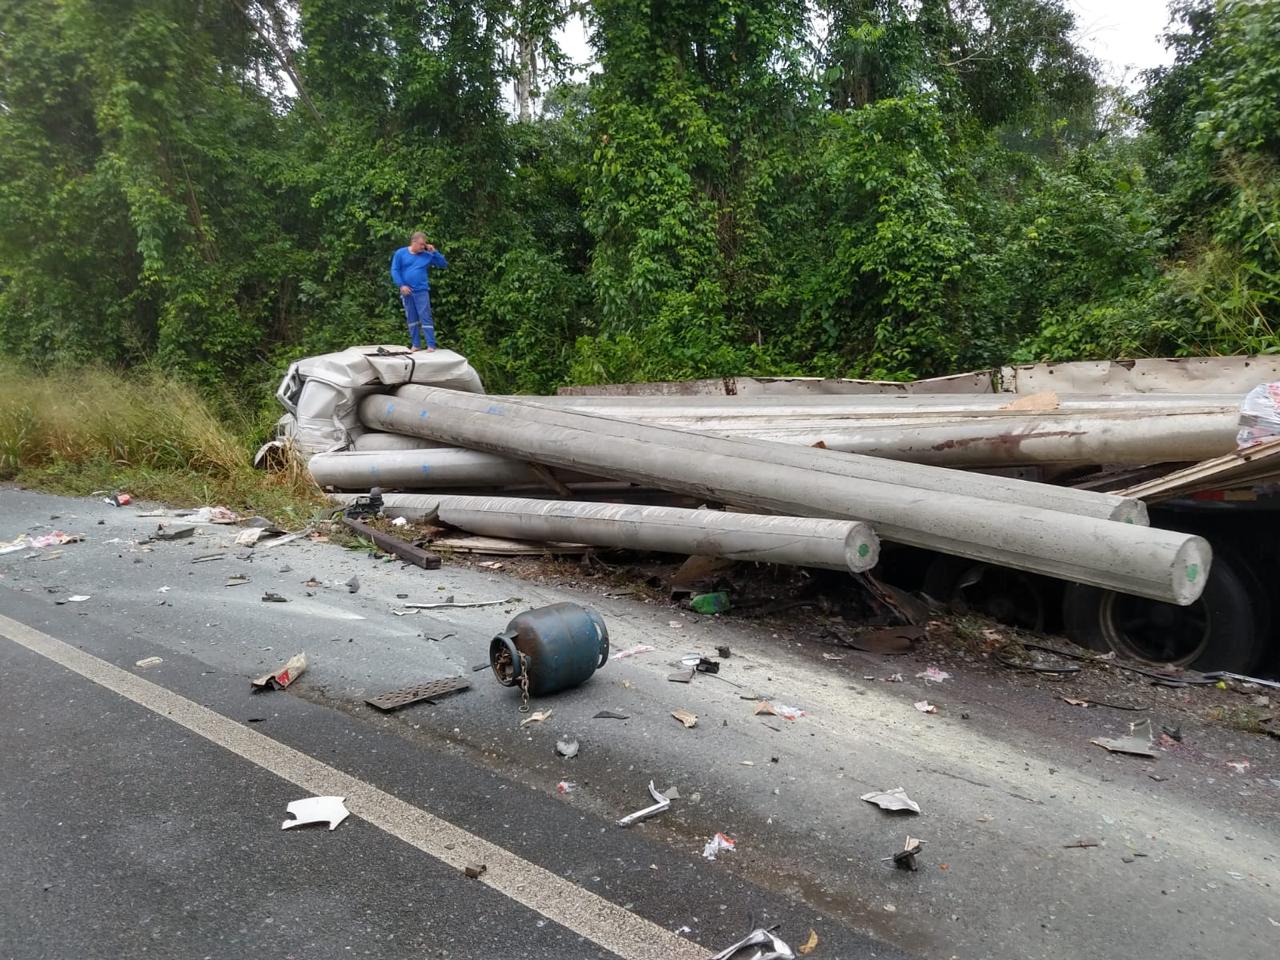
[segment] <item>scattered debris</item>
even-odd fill
[[[705,859],[712,861],[716,860],[719,853],[727,851],[732,853],[735,849],[737,843],[732,839],[722,833],[716,833],[714,837],[704,845],[702,856]]]
[[[594,715],[592,719],[606,719],[625,720],[629,719],[629,715],[609,710],[602,710]]]
[[[71,595],[64,599],[54,601],[56,605],[62,605],[68,603],[78,603],[87,601],[93,598],[91,595]]]
[[[637,644],[631,647],[612,654],[612,659],[617,660],[625,659],[632,656],[643,653],[652,652],[656,649],[653,646],[645,644]]]
[[[1100,841],[1095,839],[1090,839],[1080,838],[1068,843],[1062,845],[1064,849],[1081,849],[1092,848],[1100,846]]]
[[[132,502],[132,498],[128,493],[120,492],[110,497],[104,498],[104,502],[117,507],[129,506]]]
[[[0,554],[4,554],[29,549],[42,549],[52,546],[58,546],[78,542],[83,542],[83,536],[76,534],[68,534],[56,529],[51,533],[35,537],[23,534],[11,541],[0,543]]]
[[[941,683],[952,678],[951,674],[936,667],[930,666],[925,670],[916,674],[916,678],[924,679],[928,683]]]
[[[727,659],[731,657],[731,648],[727,645],[719,645],[716,647],[717,655],[722,659]]]
[[[915,709],[924,714],[937,714],[937,706],[930,704],[927,700],[924,700],[913,703]]]
[[[815,930],[811,928],[808,938],[805,943],[799,946],[797,950],[800,955],[806,956],[812,953],[817,947],[819,940]]]
[[[1090,701],[1064,696],[1060,698],[1069,705],[1081,707],[1087,707],[1090,705]]]
[[[1226,766],[1233,768],[1238,773],[1245,773],[1250,767],[1249,761],[1245,760],[1243,761],[1230,761],[1226,762]]]
[[[277,690],[285,689],[301,675],[307,669],[307,661],[305,653],[299,653],[290,658],[279,670],[264,675],[251,681],[252,686],[259,691],[269,688]]]
[[[912,625],[873,628],[862,630],[851,636],[839,635],[838,639],[841,644],[866,652],[878,654],[891,655],[910,652],[913,642],[925,638],[927,634],[925,628]]]
[[[845,659],[844,655],[828,653],[822,653],[822,659],[830,661],[841,661]]]
[[[656,803],[641,809],[618,820],[617,825],[624,828],[658,814],[666,811],[670,806],[671,798],[657,791],[652,779],[647,788]]]
[[[1112,752],[1144,757],[1154,759],[1158,758],[1158,754],[1153,750],[1150,739],[1133,736],[1115,738],[1094,738],[1090,742]]]
[[[487,870],[487,865],[483,864],[467,864],[464,868],[464,872],[467,877],[473,879],[479,879]]]
[[[348,588],[349,593],[353,594],[357,593],[360,587],[360,583],[358,576],[354,575],[343,584]]]
[[[578,755],[580,746],[578,740],[558,740],[556,744],[555,751],[558,755],[567,759],[573,759]]]
[[[208,562],[223,559],[227,556],[225,553],[218,553],[216,554],[203,555],[192,559],[190,563],[194,564]]]
[[[154,540],[168,541],[172,541],[189,538],[193,536],[195,532],[195,526],[187,525],[168,527],[162,524],[158,526],[156,531],[152,536]]]
[[[403,516],[392,518],[391,524],[396,527],[403,527],[408,525],[409,521]]]
[[[151,656],[139,660],[134,663],[136,667],[144,669],[161,664],[163,662],[162,658],[155,656]]]
[[[365,699],[366,704],[384,712],[390,712],[421,701],[433,702],[442,697],[468,689],[471,685],[469,679],[459,676],[444,678],[383,694],[377,697]]]
[[[243,575],[234,575],[229,577],[225,584],[226,587],[232,587],[249,583],[250,581],[250,577]]]
[[[690,666],[690,668],[674,672],[668,675],[667,680],[671,682],[686,683],[690,683],[696,672],[696,668]]]
[[[703,657],[700,657],[695,664],[694,668],[696,672],[714,674],[719,674],[720,662]]]
[[[406,562],[425,569],[439,569],[441,562],[440,556],[429,552],[416,545],[383,532],[360,521],[345,516],[342,523],[361,536],[371,540],[380,550],[393,555]]]
[[[449,632],[438,637],[427,635],[429,634],[424,633],[422,638],[435,642],[441,642],[457,636],[457,633]]]
[[[903,849],[886,858],[882,858],[882,862],[891,861],[896,868],[916,872],[919,868],[916,858],[921,852],[923,841],[907,835]]]
[[[743,949],[755,946],[769,948],[750,955],[746,960],[794,960],[795,955],[789,946],[768,929],[761,928],[754,931],[746,937],[722,951],[709,958],[709,960],[734,960]]]
[[[510,597],[505,599],[468,602],[457,602],[450,600],[434,603],[406,603],[402,605],[408,609],[472,608],[499,605],[520,601],[520,597]]]
[[[692,597],[690,601],[690,608],[695,612],[708,615],[720,614],[731,609],[731,601],[727,592],[719,591],[713,593],[699,594]]]
[[[489,561],[480,561],[477,565],[482,568],[496,571],[504,569],[505,565],[502,561],[491,560]]]
[[[240,532],[234,539],[234,544],[240,546],[254,546],[264,536],[269,535],[269,528],[263,527],[250,527]]]
[[[288,599],[278,593],[267,591],[261,598],[263,602],[283,603],[288,602]]]
[[[328,823],[331,832],[351,813],[345,807],[345,797],[333,796],[320,796],[307,798],[291,802],[287,805],[287,812],[295,818],[282,822],[282,829],[289,829],[295,827],[319,823]]]
[[[759,715],[763,714],[777,716],[787,720],[794,720],[806,716],[806,712],[798,708],[779,703],[774,703],[767,700],[761,700],[756,707],[753,714]]]
[[[545,711],[534,711],[527,717],[520,721],[520,726],[523,727],[536,722],[541,722],[550,718],[553,714],[553,710],[549,709]],[[479,669],[487,668],[489,664],[484,664]]]
[[[671,712],[672,716],[687,728],[692,728],[696,726],[698,718],[696,714],[684,709],[679,709]]]
[[[195,524],[221,524],[226,525],[240,522],[241,517],[224,506],[206,506],[194,511],[179,511],[176,515],[181,517]]]
[[[887,811],[896,812],[908,812],[919,814],[921,810],[918,804],[907,796],[904,788],[897,787],[890,790],[882,791],[875,791],[862,795],[860,799],[874,804]]]
[[[557,787],[557,792],[561,794],[568,794],[572,792],[576,789],[576,783],[571,781],[565,781],[563,780],[558,782]]]

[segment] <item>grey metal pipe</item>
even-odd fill
[[[384,494],[384,514],[417,520],[434,516],[445,523],[478,535],[538,541],[569,542],[691,555],[703,555],[858,572],[874,568],[879,556],[879,541],[870,525],[858,521],[762,515],[644,505],[479,496]]]
[[[872,522],[881,538],[1183,605],[1193,602],[1202,590],[1212,555],[1204,539],[1179,533],[884,482],[835,475],[818,470],[773,462],[757,451],[780,449],[781,444],[752,445],[744,456],[742,442],[659,427],[644,427],[594,415],[550,411],[532,402],[499,401],[439,389],[416,387],[411,394],[367,398],[361,405],[361,418],[370,427],[415,435],[569,469],[586,470],[629,481],[789,515],[860,519]]]
[[[748,438],[725,438],[682,432],[682,444],[691,451],[741,456],[750,460],[804,468],[854,480],[869,480],[951,495],[961,495],[1073,514],[1139,524],[1147,524],[1146,504],[1134,499],[1010,478],[974,474],[927,465],[892,461],[887,459]],[[539,405],[540,423],[571,425],[581,424],[580,416],[596,416],[606,420],[613,434],[660,445],[666,441],[669,428],[614,419]],[[482,413],[511,406],[527,407],[533,402],[527,399],[502,401],[492,397],[466,395],[457,406]],[[400,388],[396,395],[405,399],[426,399],[431,388],[411,385]],[[360,409],[376,409],[376,398]],[[365,426],[376,429],[375,424],[366,418]]]
[[[516,485],[547,485],[537,469],[529,463],[471,450],[437,446],[418,450],[350,451],[316,454],[308,461],[308,468],[318,486],[349,490],[366,490],[373,486],[410,488],[501,487]],[[563,482],[597,479],[582,474],[553,471],[557,479]]]

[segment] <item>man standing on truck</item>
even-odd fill
[[[410,334],[412,350],[417,351],[421,346],[421,340],[425,338],[427,352],[434,352],[436,345],[429,291],[429,268],[447,269],[447,261],[427,239],[423,232],[414,232],[408,246],[397,249],[391,260],[390,274],[400,293]]]

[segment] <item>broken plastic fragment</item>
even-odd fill
[[[291,802],[287,806],[287,812],[296,818],[282,822],[282,829],[317,823],[328,823],[331,832],[350,814],[344,805],[345,797],[330,796],[313,797]]]
[[[576,787],[576,783],[572,781],[562,781],[558,781],[557,788],[558,793],[563,794],[570,794]]]
[[[611,655],[614,660],[624,659],[639,654],[654,651],[655,647],[645,644],[636,644],[636,645]]]
[[[926,714],[935,714],[937,710],[936,706],[931,704],[926,699],[913,704],[916,710]]]
[[[930,666],[925,670],[916,674],[916,677],[923,679],[928,683],[932,682],[939,683],[952,678],[951,674],[936,667]]]
[[[549,709],[545,711],[535,711],[521,721],[519,726],[523,727],[535,722],[541,722],[550,718],[553,714],[553,710]],[[479,669],[487,669],[489,665],[487,663],[482,665]]]
[[[708,860],[713,861],[717,859],[717,855],[721,852],[727,851],[731,852],[734,851],[736,845],[734,840],[721,833],[717,833],[713,838],[704,845],[703,857]]]
[[[136,661],[135,666],[144,669],[153,666],[158,665],[163,662],[162,658],[155,656],[150,656]]]
[[[757,704],[754,714],[774,715],[789,720],[794,720],[806,715],[805,711],[798,708],[765,700]]]
[[[807,956],[815,950],[819,942],[816,931],[811,928],[809,936],[805,943],[797,948],[799,954]]]
[[[564,740],[558,740],[556,746],[556,753],[564,758],[571,759],[577,756],[579,751],[579,742],[575,740],[566,741]]]
[[[680,709],[672,711],[671,715],[685,726],[685,728],[692,728],[696,726],[698,718],[697,715],[690,712],[684,709]]]
[[[875,791],[862,795],[860,799],[874,804],[887,811],[904,811],[917,814],[921,812],[919,805],[908,797],[904,788],[899,787],[884,791]]]
[[[277,690],[286,688],[306,670],[307,664],[305,653],[300,653],[290,658],[279,670],[264,675],[251,681],[252,686],[256,689],[261,690],[269,687]]]
[[[650,806],[643,808],[617,821],[618,826],[627,827],[635,823],[665,811],[670,808],[670,798],[657,791],[652,779],[648,786],[649,792],[656,802]]]

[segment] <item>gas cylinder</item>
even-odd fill
[[[575,687],[586,681],[607,660],[609,648],[608,632],[602,617],[595,611],[571,602],[560,602],[520,613],[510,621],[506,630],[493,638],[490,648],[490,664],[496,678],[505,686],[523,686],[522,677],[527,675],[527,689],[530,696],[543,696]]]

